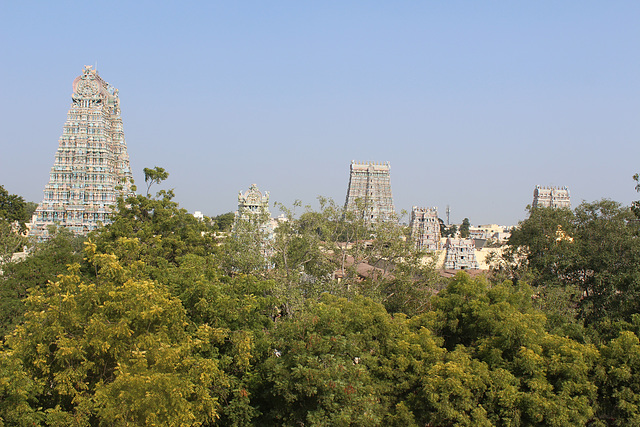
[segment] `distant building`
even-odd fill
[[[105,82],[91,66],[85,66],[82,75],[76,78],[73,83],[72,103],[63,130],[48,183],[44,190],[44,199],[34,213],[30,234],[41,240],[48,239],[48,226],[56,224],[66,228],[77,234],[83,235],[103,224],[109,223],[111,212],[118,196],[132,194],[132,176],[120,112],[120,103],[117,89]]]
[[[469,237],[473,239],[477,239],[492,240],[497,242],[502,243],[506,242],[510,236],[511,232],[511,227],[494,224],[488,224],[486,225],[470,226],[469,231],[470,235]]]
[[[362,215],[366,222],[370,222],[385,221],[394,218],[395,213],[393,203],[390,181],[390,167],[389,163],[366,162],[360,163],[352,161],[350,167],[350,176],[348,189],[345,204],[345,209],[350,212],[354,212]]]
[[[444,264],[444,269],[454,269],[458,270],[463,269],[479,269],[479,264],[477,261],[475,253],[475,245],[473,239],[462,239],[448,238],[445,245],[446,252]]]
[[[435,251],[440,249],[440,240],[441,236],[440,229],[440,223],[438,217],[437,208],[422,208],[414,206],[412,209],[410,222],[411,236],[418,250],[422,250]]]
[[[567,187],[545,187],[537,185],[534,190],[532,207],[535,208],[540,207],[571,208],[570,194]]]
[[[249,189],[244,194],[240,191],[238,195],[238,209],[235,214],[236,220],[241,219],[253,221],[253,220],[257,220],[261,222],[268,222],[270,218],[269,203],[269,192],[261,193],[256,184],[252,184]]]

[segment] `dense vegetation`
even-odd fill
[[[0,425],[204,425],[335,425],[339,426],[556,425],[624,426],[640,424],[640,226],[637,205],[626,207],[605,199],[570,210],[536,209],[513,232],[508,248],[487,277],[473,278],[464,273],[443,280],[411,245],[404,227],[388,223],[370,227],[322,197],[319,210],[280,207],[286,218],[268,241],[259,225],[246,222],[229,231],[229,215],[201,222],[174,203],[172,191],[161,191],[154,196],[132,196],[120,202],[112,223],[83,240],[61,231],[21,262],[3,262],[0,286]],[[0,191],[0,223],[9,230],[26,215],[23,199]],[[25,243],[7,231],[0,239],[7,252]],[[167,176],[151,175],[147,190]],[[373,267],[364,272],[357,267],[363,263]]]

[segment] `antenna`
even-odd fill
[[[448,204],[446,208],[447,225],[451,224],[450,223],[450,208]]]

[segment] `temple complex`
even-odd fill
[[[477,261],[475,253],[475,245],[473,239],[462,239],[448,238],[445,245],[446,253],[444,264],[444,269],[453,269],[457,270],[462,269],[479,269],[479,264]]]
[[[440,223],[438,217],[437,208],[422,208],[414,206],[412,209],[410,223],[411,237],[415,243],[416,249],[420,250],[435,251],[440,249],[440,241],[441,237],[440,228]]]
[[[32,217],[31,234],[43,240],[48,238],[47,226],[55,224],[66,228],[77,234],[83,235],[103,224],[109,223],[111,211],[118,196],[131,194],[133,182],[120,112],[120,103],[117,89],[105,82],[91,66],[85,66],[82,74],[73,81],[72,101],[59,143],[49,180],[44,190],[44,198]]]
[[[545,187],[537,185],[534,190],[534,195],[532,207],[534,208],[538,207],[571,208],[570,194],[567,187]]]
[[[366,222],[373,222],[389,220],[393,218],[395,214],[390,182],[390,167],[389,163],[366,162],[360,163],[352,161],[350,167],[350,174],[349,185],[345,203],[345,209],[350,212],[354,212],[362,215]]]

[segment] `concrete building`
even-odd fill
[[[422,250],[435,251],[440,249],[440,238],[441,240],[440,223],[438,217],[437,208],[422,208],[414,206],[412,209],[410,222],[411,236],[415,243],[417,249]]]
[[[48,183],[45,187],[43,200],[36,210],[32,219],[31,234],[41,240],[48,239],[48,225],[56,224],[83,235],[103,224],[109,223],[111,211],[119,195],[127,195],[132,193],[131,187],[133,182],[120,112],[120,103],[118,90],[103,80],[91,66],[85,66],[82,74],[73,81],[72,101],[59,143]]]
[[[360,163],[352,161],[350,167],[350,173],[349,184],[345,204],[345,209],[350,212],[354,212],[362,215],[366,222],[386,221],[394,218],[395,214],[390,182],[390,167],[389,163],[366,162]]]
[[[487,225],[470,226],[469,230],[470,238],[475,239],[491,240],[500,243],[505,243],[510,236],[512,227],[508,226],[504,226],[496,224],[485,224]]]
[[[475,253],[475,245],[473,239],[462,239],[448,238],[445,245],[446,253],[443,268],[446,269],[479,269],[479,264],[477,261]]]
[[[534,190],[532,207],[535,208],[540,207],[571,208],[570,194],[567,187],[545,187],[537,185]]]

